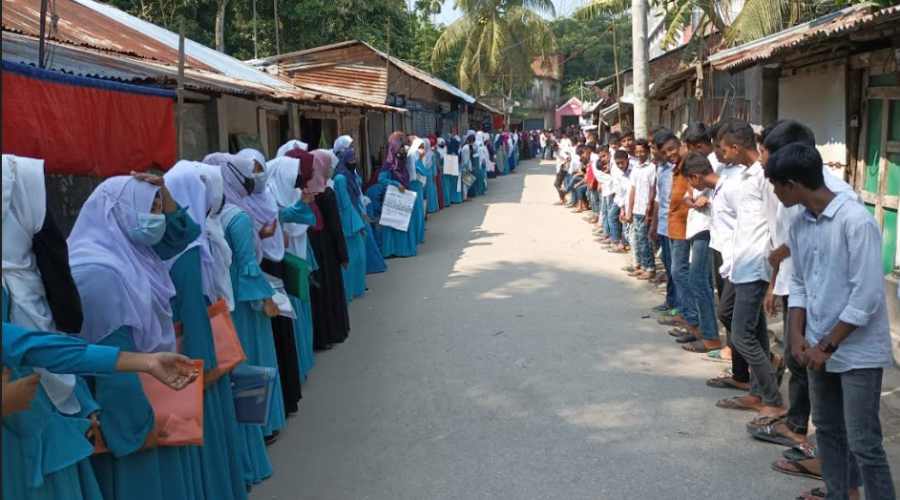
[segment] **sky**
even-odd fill
[[[434,21],[445,24],[449,24],[460,17],[460,13],[454,8],[455,0],[445,0],[441,14],[437,15]],[[553,0],[556,10],[557,16],[566,16],[570,14],[577,8],[584,4],[586,0]]]

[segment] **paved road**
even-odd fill
[[[661,297],[623,276],[624,257],[601,252],[581,218],[553,205],[552,168],[526,161],[517,174],[491,181],[489,194],[429,218],[427,241],[416,258],[389,261],[390,272],[370,278],[370,294],[351,305],[353,330],[347,344],[317,356],[317,364],[306,386],[300,412],[270,451],[275,477],[253,490],[252,499],[403,500],[454,499],[789,499],[816,482],[785,477],[768,469],[782,448],[752,441],[743,428],[751,415],[715,409],[714,400],[731,393],[706,388],[702,382],[723,367],[682,352],[653,320],[641,318]]]

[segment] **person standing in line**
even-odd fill
[[[70,268],[84,309],[84,323],[79,336],[87,342],[137,352],[175,351],[177,346],[172,304],[176,291],[164,262],[184,251],[199,235],[200,228],[171,196],[162,177],[145,174],[109,177],[93,191],[82,207],[68,240]],[[145,448],[145,442],[154,434],[154,412],[138,378],[135,374],[119,373],[95,378],[94,391],[96,401],[102,410],[99,420],[104,441],[111,452],[95,455],[90,459],[104,499],[153,500],[169,498],[203,498],[202,478],[192,473],[201,466],[186,447]]]
[[[652,241],[658,243],[666,276],[666,297],[665,302],[653,309],[665,315],[662,319],[667,319],[680,316],[679,311],[678,289],[672,274],[671,246],[669,236],[668,224],[673,178],[674,165],[668,162],[662,152],[663,145],[677,139],[669,129],[661,129],[654,135],[653,140],[659,159],[653,216],[651,221],[649,235]]]
[[[649,160],[649,145],[646,139],[638,139],[635,144],[635,156],[637,163],[631,174],[631,187],[629,193],[629,217],[632,221],[634,235],[632,240],[636,250],[638,261],[635,271],[628,274],[640,280],[652,280],[656,277],[655,257],[651,248],[648,234],[649,228],[647,221],[648,214],[652,212],[656,178],[656,167]]]
[[[725,161],[741,166],[736,223],[733,241],[732,281],[735,287],[735,304],[733,313],[732,330],[734,346],[749,364],[751,373],[751,394],[722,400],[716,403],[720,408],[758,411],[761,416],[778,417],[784,415],[785,409],[778,385],[777,367],[773,365],[763,303],[771,275],[771,270],[767,259],[771,242],[771,234],[768,222],[777,209],[778,202],[765,178],[756,144],[756,134],[747,122],[734,121],[726,124],[720,132],[720,142]]]
[[[866,498],[888,500],[896,499],[891,471],[884,448],[879,411],[884,369],[893,366],[890,330],[883,282],[881,230],[872,215],[849,193],[834,193],[824,182],[822,158],[814,147],[801,144],[790,144],[780,149],[769,159],[765,173],[778,199],[788,208],[800,204],[805,210],[789,230],[788,245],[795,264],[790,285],[789,308],[792,355],[808,369],[813,421],[817,427],[818,448],[828,499],[847,499],[854,485],[862,482]]]
[[[713,288],[710,272],[709,251],[711,216],[710,200],[712,196],[712,190],[698,183],[691,182],[692,178],[700,177],[714,170],[706,156],[699,152],[691,152],[683,161],[682,175],[688,180],[693,192],[685,193],[685,198],[690,199],[686,230],[686,236],[690,249],[690,258],[688,285],[686,289],[692,296],[697,316],[697,326],[690,331],[695,339],[681,347],[689,352],[704,353],[720,349],[722,345],[719,337]],[[699,171],[701,176],[692,176],[693,171]]]

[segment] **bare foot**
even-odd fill
[[[774,406],[764,405],[760,404],[760,407],[758,411],[760,416],[778,418],[784,416],[788,410],[783,406]]]

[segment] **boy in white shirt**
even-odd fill
[[[779,417],[786,411],[778,385],[776,369],[773,365],[763,303],[771,274],[767,258],[770,247],[770,234],[767,214],[776,212],[778,202],[765,178],[756,144],[756,134],[747,122],[734,121],[726,124],[720,132],[720,146],[726,162],[741,166],[736,223],[734,232],[731,277],[735,290],[735,302],[732,320],[732,340],[735,348],[750,365],[751,386],[749,395],[720,400],[717,404],[720,408],[758,411],[761,416]]]
[[[644,139],[637,139],[634,148],[636,165],[632,168],[628,198],[628,209],[626,213],[626,220],[632,224],[632,243],[635,249],[637,260],[636,270],[630,275],[642,280],[654,279],[656,275],[655,256],[650,244],[649,233],[648,215],[652,213],[653,199],[655,194],[656,168],[649,158],[650,152],[648,141]]]
[[[780,148],[769,160],[765,172],[779,200],[788,208],[800,204],[805,210],[789,229],[788,244],[794,264],[789,297],[791,353],[808,371],[813,420],[817,429],[817,447],[829,498],[847,498],[861,478],[867,499],[896,499],[889,463],[884,450],[879,412],[884,368],[893,366],[888,315],[883,281],[881,232],[877,222],[853,194],[832,192],[824,180],[821,156],[814,147],[796,143]]]

